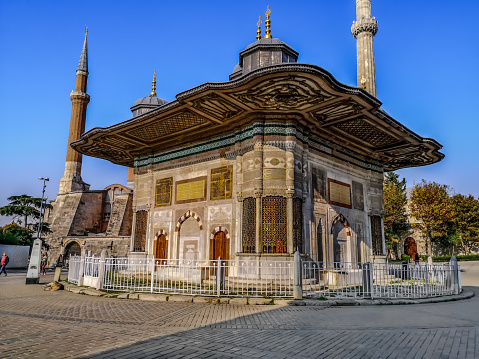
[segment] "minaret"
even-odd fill
[[[75,90],[71,92],[70,97],[72,104],[71,118],[66,159],[64,176],[60,179],[59,194],[63,194],[72,192],[89,190],[89,185],[83,182],[81,177],[82,155],[70,147],[71,143],[80,139],[80,136],[84,133],[85,129],[86,110],[90,97],[86,92],[87,88],[88,68],[87,39],[88,29],[85,30],[85,38],[81,55],[76,75],[76,81]]]
[[[364,89],[374,96],[376,97],[376,87],[375,68],[373,38],[378,30],[378,23],[373,16],[371,18],[371,0],[356,0],[356,12],[357,20],[353,22],[351,29],[351,33],[357,40],[357,82],[358,86]]]

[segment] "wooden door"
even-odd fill
[[[212,259],[216,261],[220,256],[222,258],[221,259],[225,260],[225,265],[227,266],[227,262],[226,260],[228,256],[228,247],[227,238],[225,232],[220,231],[215,234],[213,241],[213,255]],[[211,274],[216,275],[216,271],[214,268]],[[225,273],[227,276],[227,268],[226,269],[226,273]]]
[[[166,260],[168,255],[168,246],[166,238],[166,235],[162,234],[160,235],[159,235],[156,242],[155,253],[155,258],[158,264],[158,262],[163,259]],[[167,261],[160,261],[162,262],[166,262]]]
[[[414,260],[415,256],[417,252],[417,245],[415,241],[412,237],[408,237],[405,241],[404,246],[404,253],[409,256],[410,256],[410,258]]]

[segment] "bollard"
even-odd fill
[[[294,299],[301,299],[303,298],[302,287],[302,272],[301,259],[299,251],[294,252],[293,276],[293,291]]]
[[[365,298],[372,298],[373,273],[372,268],[372,262],[368,262],[363,264],[362,270],[363,290],[363,294]]]
[[[459,268],[456,256],[452,256],[450,261],[452,272],[452,287],[454,294],[460,294],[460,289],[459,291],[460,286],[459,279]]]
[[[225,261],[220,258],[222,257],[218,257],[216,265],[216,277],[217,297],[221,296],[222,292],[222,288],[224,284],[225,276],[225,269],[224,265]]]

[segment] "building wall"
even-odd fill
[[[140,236],[141,231],[135,231],[138,211],[147,211],[144,251],[136,249],[135,255],[154,256],[158,235],[165,235],[168,243],[168,257],[174,259],[202,260],[213,259],[213,235],[219,231],[227,232],[228,259],[234,259],[238,253],[242,258],[267,257],[263,246],[255,247],[256,254],[243,254],[243,203],[247,198],[256,203],[256,214],[260,220],[256,234],[265,232],[267,223],[258,211],[266,197],[285,197],[284,209],[287,213],[286,236],[288,240],[286,252],[277,253],[273,256],[290,258],[293,252],[294,220],[293,204],[302,211],[301,246],[300,251],[316,261],[333,261],[339,250],[343,261],[371,260],[373,243],[371,216],[376,216],[382,226],[383,210],[382,187],[383,175],[381,171],[368,169],[308,146],[308,142],[294,133],[280,135],[260,133],[244,140],[235,142],[230,148],[200,152],[190,151],[192,155],[139,167],[135,171],[135,190],[133,204],[133,229],[132,248],[135,248],[135,232]],[[218,194],[218,172],[231,170],[231,186],[226,188],[226,193]],[[384,233],[379,232],[381,250],[375,255],[384,256]],[[188,197],[184,192],[189,187],[192,194]]]

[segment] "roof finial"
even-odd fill
[[[262,22],[261,20],[261,16],[259,16],[259,19],[257,23],[257,34],[256,39],[259,40],[261,39],[261,26]]]
[[[150,96],[156,96],[156,69],[154,72],[152,84],[152,90],[150,94]]]
[[[88,28],[89,27],[85,26],[85,36],[89,35],[88,34]]]
[[[271,22],[269,16],[271,12],[268,4],[266,14],[265,28],[266,26],[265,34],[264,38],[267,39],[272,38],[271,32],[270,29],[270,24]]]

